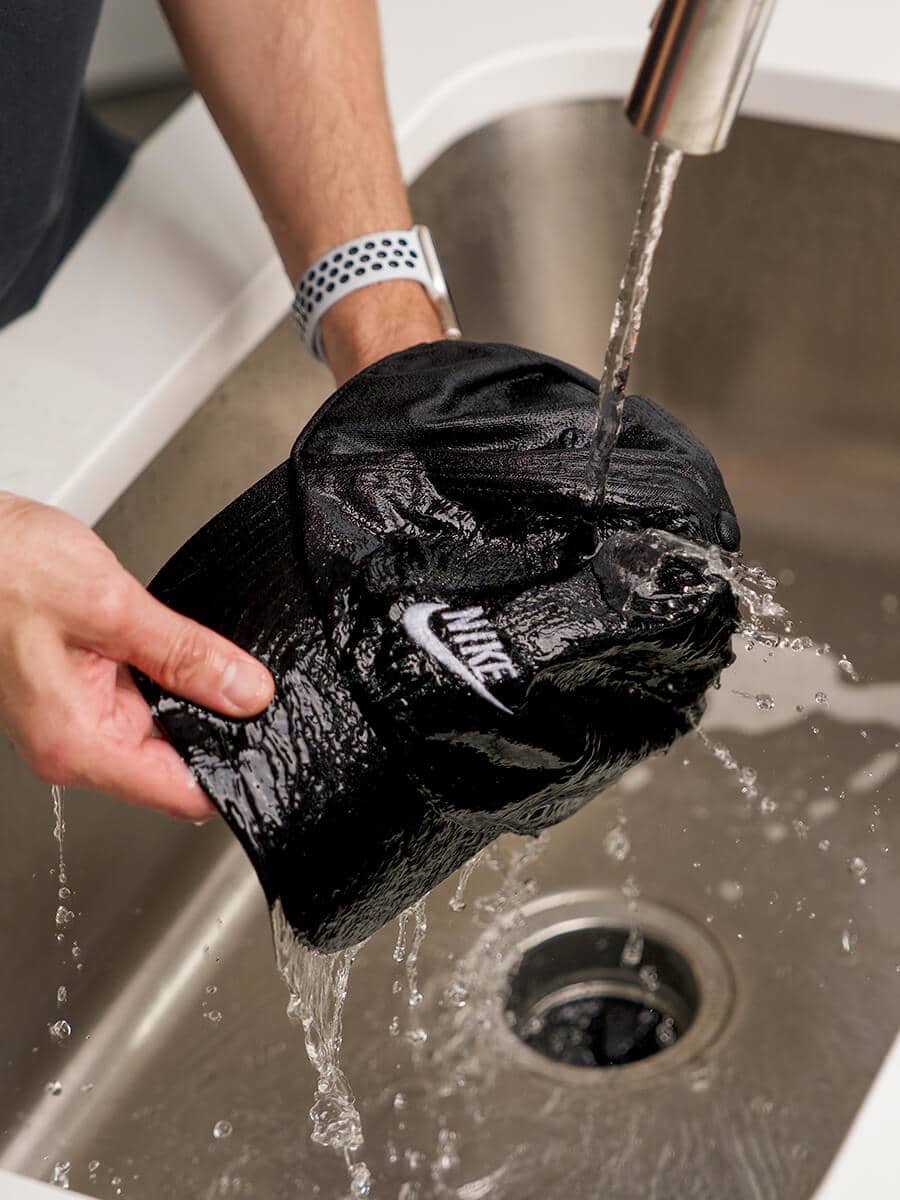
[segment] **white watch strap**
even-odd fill
[[[423,226],[415,226],[411,229],[383,231],[358,237],[332,249],[305,272],[296,289],[292,312],[302,338],[308,349],[320,360],[324,358],[319,331],[321,319],[335,303],[358,289],[391,279],[411,280],[421,284],[437,307],[448,336],[460,336],[446,286],[428,230]]]

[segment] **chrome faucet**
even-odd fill
[[[626,110],[628,118],[642,133],[672,149],[695,155],[714,153],[724,148],[746,88],[774,5],[774,0],[662,0],[653,19],[651,35]]]

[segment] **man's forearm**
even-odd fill
[[[385,101],[375,0],[214,0],[163,0],[163,5],[194,79],[228,142],[260,206],[292,283],[296,283],[306,267],[332,246],[364,233],[408,226],[411,220],[406,191],[399,171]],[[374,285],[340,301],[324,318],[322,328],[326,352],[339,380],[394,349],[442,336],[439,323],[427,296],[418,284],[400,281]]]

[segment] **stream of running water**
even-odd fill
[[[363,1145],[362,1125],[351,1088],[340,1065],[344,1005],[347,997],[351,967],[361,947],[357,946],[331,954],[320,954],[305,947],[298,940],[277,901],[271,913],[277,967],[289,991],[288,1017],[301,1026],[309,1059],[317,1074],[317,1093],[309,1114],[312,1125],[311,1137],[314,1142],[337,1151],[346,1160],[352,1200],[361,1200],[371,1193],[371,1176],[368,1166],[357,1156]]]
[[[57,888],[57,905],[54,918],[57,944],[64,947],[76,914],[70,906],[73,901],[73,892],[69,885],[64,851],[65,826],[64,788],[55,785],[50,789],[54,821],[53,836],[57,844],[57,865],[55,869]],[[48,1031],[51,1041],[60,1046],[65,1045],[71,1036],[72,1028],[63,1011],[68,1003],[68,988],[64,983],[57,987],[55,996],[58,1019],[48,1023]],[[79,962],[80,950],[77,941],[72,942],[71,955],[79,971],[83,965]],[[49,1090],[58,1086],[55,1081],[47,1086]]]
[[[654,142],[651,149],[625,265],[614,309],[599,388],[598,413],[589,468],[591,483],[595,490],[595,507],[601,508],[608,464],[620,432],[626,386],[648,295],[653,262],[682,160],[682,153]]]

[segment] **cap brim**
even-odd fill
[[[431,888],[493,838],[494,831],[465,829],[432,809],[404,775],[397,753],[389,754],[357,706],[328,645],[297,557],[291,475],[286,462],[255,484],[192,537],[155,577],[149,590],[164,603],[225,636],[263,661],[276,679],[276,696],[260,717],[233,720],[166,693],[144,676],[135,677],[159,724],[242,843],[260,879],[270,905],[278,899],[299,936],[318,949],[333,951],[361,941]]]

